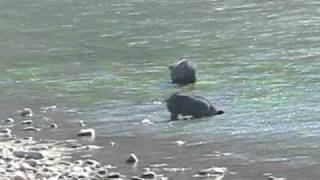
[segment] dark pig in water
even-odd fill
[[[166,100],[167,104],[167,108],[171,114],[171,120],[177,120],[179,114],[183,116],[190,115],[196,118],[212,116],[225,113],[223,112],[225,111],[217,110],[215,109],[208,100],[200,96],[192,95],[187,95],[179,93],[175,93],[172,95]]]
[[[195,64],[188,60],[184,59],[182,59],[175,63],[170,65],[169,68],[169,69],[171,73],[171,78],[173,83],[184,85],[187,84],[191,84],[196,82],[196,68]]]

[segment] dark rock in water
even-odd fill
[[[33,121],[31,120],[25,120],[21,122],[21,124],[28,125],[32,124]]]
[[[107,177],[110,178],[121,178],[122,176],[120,173],[116,172],[112,173],[109,173]]]
[[[184,59],[181,60],[171,65],[170,64],[169,68],[171,75],[172,82],[178,84],[188,84],[195,83],[196,81],[196,68],[195,64],[188,60]]]
[[[212,167],[210,168],[204,169],[200,171],[200,172],[193,176],[194,177],[201,177],[199,178],[206,177],[210,177],[215,178],[212,180],[221,180],[225,175],[227,171],[227,168],[223,167]]]
[[[200,96],[192,95],[188,95],[177,93],[175,93],[172,95],[166,100],[167,104],[167,108],[171,114],[171,120],[177,120],[179,114],[184,116],[189,115],[194,116],[192,117],[196,118],[211,116],[221,114],[225,113],[224,112],[220,110],[216,110],[211,104],[209,101],[204,98]]]
[[[12,154],[15,156],[19,158],[34,159],[42,159],[44,158],[43,154],[39,153],[41,152],[25,151],[16,151]]]
[[[151,171],[146,171],[148,172],[144,172],[141,176],[141,178],[148,179],[152,179],[156,178],[157,174],[155,172]]]
[[[95,135],[95,130],[91,128],[87,129],[82,129],[78,132],[78,136],[89,136],[94,137]]]
[[[129,158],[125,161],[128,163],[129,163],[133,164],[138,162],[139,160],[135,154],[131,153],[129,156]]]
[[[10,118],[6,118],[8,119],[4,120],[5,123],[10,124],[14,123],[14,119]]]
[[[50,125],[50,128],[55,129],[59,126],[58,125],[54,123]]]
[[[136,176],[134,176],[130,178],[132,179],[130,180],[144,180],[144,179]]]
[[[20,115],[23,117],[32,117],[33,115],[33,113],[31,109],[29,108],[25,108],[21,111]]]

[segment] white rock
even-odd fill
[[[187,142],[180,140],[173,142],[173,144],[180,145],[181,146],[185,144]]]
[[[95,130],[91,128],[87,129],[82,129],[78,132],[78,136],[88,136],[95,137]]]
[[[154,124],[151,120],[147,119],[143,119],[141,122],[142,124],[149,125]]]

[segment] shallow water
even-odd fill
[[[320,127],[318,104],[320,87],[318,70],[320,66],[320,21],[319,2],[315,0],[268,1],[238,0],[231,1],[211,0],[163,0],[151,1],[137,0],[110,1],[42,0],[8,1],[0,0],[0,84],[0,106],[1,118],[5,118],[15,113],[16,110],[27,106],[37,110],[44,106],[57,105],[59,116],[51,116],[64,123],[75,122],[82,119],[97,130],[98,137],[127,136],[150,136],[156,139],[183,139],[187,141],[204,141],[210,144],[218,144],[240,154],[245,154],[247,158],[273,165],[283,163],[288,171],[311,167],[310,175],[303,178],[314,177],[313,166],[319,167]],[[205,96],[219,108],[225,111],[225,115],[194,121],[184,121],[168,123],[169,115],[163,102],[171,93],[177,91],[193,92]],[[167,65],[182,57],[186,57],[197,63],[199,80],[195,86],[181,87],[170,84]],[[139,122],[144,119],[149,119],[156,123],[146,127]],[[199,148],[191,151],[200,153]],[[170,154],[170,150],[160,150],[165,152]],[[285,169],[281,174],[288,175]],[[247,169],[240,172],[251,172]]]

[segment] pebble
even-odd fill
[[[34,159],[40,159],[44,158],[43,154],[39,153],[41,152],[25,151],[16,151],[12,154],[15,156],[19,158]]]
[[[149,125],[154,124],[151,120],[147,119],[143,119],[141,122],[142,124]]]
[[[1,129],[0,132],[2,133],[11,134],[11,129],[7,128],[3,129]]]
[[[138,163],[139,159],[138,158],[135,154],[131,153],[129,156],[129,158],[125,161],[128,163],[132,163],[130,164],[137,163]]]
[[[141,178],[149,179],[153,179],[157,176],[155,172],[151,171],[146,171],[148,172],[144,172],[141,176]]]
[[[88,136],[95,137],[95,130],[91,128],[87,129],[82,129],[78,132],[78,136]]]
[[[110,178],[121,178],[122,175],[118,172],[111,172],[113,173],[109,173],[107,177]]]
[[[29,108],[25,108],[21,111],[20,115],[23,117],[32,117],[33,115],[33,113],[31,109]]]
[[[58,125],[54,123],[50,125],[50,128],[55,129],[59,126]]]
[[[268,179],[269,180],[286,180],[286,178],[281,178],[273,176],[269,176]]]
[[[108,171],[104,169],[100,169],[99,171],[98,169],[98,174],[101,175],[105,175],[109,172]]]
[[[83,120],[80,120],[79,123],[80,127],[85,127],[86,126]]]
[[[36,132],[41,130],[42,129],[31,126],[29,126],[21,129],[24,131],[35,131]]]
[[[10,124],[14,123],[14,119],[10,118],[6,118],[8,119],[4,120],[5,123]]]
[[[185,144],[187,142],[180,140],[176,141],[172,143],[180,146],[181,146]]]
[[[212,167],[205,169],[201,170],[198,174],[194,175],[194,177],[217,177],[214,179],[218,178],[222,179],[227,171],[227,168],[223,167]]]
[[[144,180],[144,179],[136,176],[134,176],[130,178],[132,179],[130,180]]]
[[[34,122],[31,120],[25,120],[21,122],[21,124],[28,125],[32,124]]]

